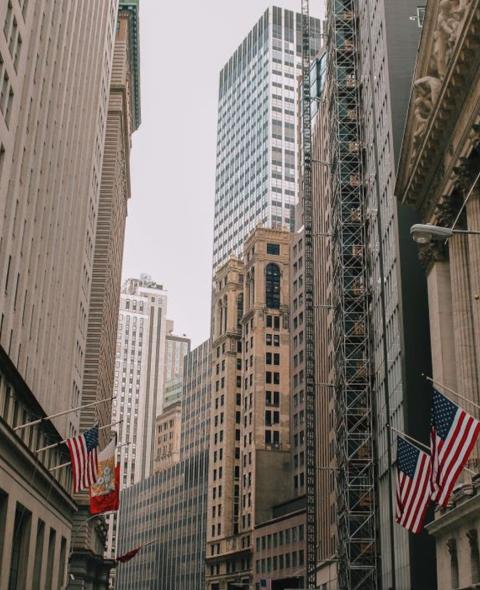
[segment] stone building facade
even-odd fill
[[[422,223],[458,229],[478,231],[480,227],[480,68],[479,55],[480,2],[476,0],[466,2],[430,0],[427,4],[422,37],[420,42],[396,189],[397,198],[420,212]],[[478,235],[453,234],[450,239],[437,242],[425,240],[418,251],[425,268],[428,287],[433,374],[438,389],[450,396],[468,411],[476,415],[476,410],[466,401],[455,399],[445,386],[478,404],[480,397],[479,371],[480,363],[480,241]],[[436,541],[438,584],[439,589],[472,587],[479,582],[478,565],[478,481],[472,481],[465,475],[447,510],[436,511],[434,521],[427,528]],[[470,467],[478,470],[478,447],[472,455]]]
[[[155,443],[154,472],[159,471],[172,464],[179,461],[180,451],[181,421],[181,400],[167,406],[159,416],[157,416],[155,426]]]
[[[72,551],[71,529],[78,510],[71,497],[71,468],[51,470],[69,459],[63,446],[37,452],[41,448],[78,433],[83,426],[81,412],[70,412],[21,430],[22,423],[81,406],[88,337],[91,294],[94,281],[102,177],[118,2],[114,0],[59,3],[47,1],[10,0],[0,4],[0,246],[0,275],[2,282],[0,297],[0,460],[0,588],[65,587],[68,558]],[[88,574],[102,586],[109,566],[99,560]],[[101,555],[103,549],[96,546],[93,551]]]
[[[131,136],[140,123],[140,112],[137,100],[140,92],[138,73],[139,64],[138,13],[138,0],[131,0],[127,2],[120,2],[117,20],[109,95],[95,234],[92,253],[93,262],[88,313],[81,397],[83,404],[110,399],[114,391],[118,317],[127,204],[130,197],[130,158]],[[89,493],[85,492],[75,497],[79,510],[74,519],[74,529],[70,567],[81,585],[92,576],[90,572],[102,563],[107,530],[104,524],[89,518]],[[108,426],[112,420],[112,404],[108,401],[95,406],[83,409],[80,414],[80,430],[86,430],[98,422],[102,426]],[[104,428],[100,433],[100,447],[110,442],[111,428]],[[73,581],[70,587],[75,588],[80,587]]]
[[[250,236],[244,246],[243,260],[233,258],[220,267],[214,277],[212,361],[212,402],[208,496],[207,543],[207,589],[212,590],[226,590],[233,586],[258,587],[262,578],[270,578],[274,588],[302,587],[304,559],[297,563],[305,538],[295,541],[295,571],[284,565],[263,571],[273,554],[259,556],[256,548],[261,526],[272,534],[304,524],[305,503],[302,494],[294,492],[294,474],[292,469],[290,343],[291,266],[290,261],[293,235],[288,232],[258,227]],[[303,322],[300,315],[296,322]]]

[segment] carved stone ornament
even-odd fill
[[[443,79],[447,71],[449,62],[453,54],[459,35],[461,27],[460,26],[464,18],[467,6],[471,0],[441,0],[439,4],[439,10],[437,18],[437,25],[433,37],[432,60],[431,66],[432,71],[438,78]]]
[[[477,530],[475,529],[471,529],[467,531],[466,535],[468,540],[471,547],[477,547],[478,545],[478,537]]]
[[[462,24],[465,17],[470,0],[440,0],[436,24],[433,34],[432,50],[430,63],[425,75],[414,82],[413,88],[414,92],[413,105],[414,126],[411,163],[417,155],[421,140],[424,135],[431,113],[438,100],[444,78],[448,70],[449,63],[454,52],[460,33]]]
[[[447,249],[444,242],[431,242],[427,244],[420,244],[418,250],[418,256],[421,263],[425,270],[428,270],[435,262],[447,260]]]
[[[419,147],[420,141],[423,136],[427,126],[430,115],[438,99],[441,87],[441,80],[432,76],[426,76],[419,79],[414,82],[414,93],[413,108],[415,124],[415,130],[413,136],[413,155],[415,155]]]
[[[463,203],[463,199],[459,193],[453,192],[452,194],[444,197],[436,206],[434,212],[435,224],[444,227],[451,227]]]
[[[469,158],[461,158],[461,164],[453,169],[456,175],[457,187],[461,191],[465,197],[472,187],[480,171],[480,154],[478,146],[477,147]],[[472,197],[478,196],[480,189],[480,183],[477,183]]]
[[[451,556],[455,556],[457,553],[457,549],[456,540],[452,538],[451,538],[447,540],[447,547],[449,552]]]

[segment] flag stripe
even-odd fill
[[[431,475],[431,495],[433,500],[443,507],[447,506],[450,496],[459,477],[471,453],[480,434],[480,422],[456,404],[435,390],[433,392],[431,443],[432,470]]]
[[[68,439],[66,442],[70,455],[72,467],[73,481],[73,491],[76,493],[94,484],[97,478],[98,460],[97,450],[98,444],[98,429],[95,425],[95,427],[76,437]]]
[[[413,533],[419,533],[422,529],[426,511],[430,500],[430,485],[431,459],[429,455],[399,436],[397,442],[397,485],[396,496],[397,500],[396,513],[396,522]]]

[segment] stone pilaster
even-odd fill
[[[477,364],[477,372],[480,372],[480,368],[478,364],[480,357],[480,235],[470,235],[467,237],[468,243],[469,266],[471,302]],[[480,231],[480,192],[477,188],[470,198],[466,206],[468,228],[472,230],[476,230]]]
[[[433,378],[456,391],[457,386],[453,321],[452,296],[451,288],[450,265],[448,259],[430,261],[427,278],[430,324]]]
[[[458,234],[449,239],[449,245],[451,275],[454,335],[457,378],[457,390],[462,396],[478,403],[479,397],[478,368],[475,341],[471,289],[471,275],[469,263],[469,245],[466,235]],[[468,463],[472,465],[477,464],[480,453],[480,445],[477,445]],[[475,416],[477,411],[464,400],[458,400],[459,404]]]

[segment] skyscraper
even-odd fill
[[[0,4],[0,255],[1,292],[0,297],[0,441],[0,500],[2,516],[0,562],[2,584],[14,588],[33,588],[35,582],[48,588],[65,586],[67,561],[71,551],[71,526],[77,508],[71,496],[71,471],[68,467],[54,471],[48,470],[69,460],[63,446],[36,451],[80,431],[81,412],[71,412],[21,430],[18,425],[81,405],[92,287],[94,280],[102,170],[115,32],[117,1],[64,3],[11,1]],[[105,565],[96,555],[91,563],[94,578]]]
[[[230,255],[241,253],[245,239],[260,222],[267,227],[294,229],[294,209],[297,199],[297,119],[296,80],[301,71],[301,15],[275,6],[267,9],[220,72],[219,90],[216,183],[213,253],[214,269],[227,260]],[[320,20],[311,18],[311,43],[312,57],[320,48]]]
[[[128,590],[135,588],[149,590],[205,590],[205,559],[207,503],[208,457],[209,436],[211,356],[210,341],[207,340],[186,355],[184,361],[184,381],[181,415],[180,458],[149,477],[130,487],[122,493],[118,537],[118,552],[122,554],[145,542],[153,542],[143,549],[133,561],[119,565],[117,576],[117,588]]]
[[[166,325],[167,291],[161,285],[156,283],[147,275],[141,275],[141,279],[128,279],[123,286],[120,298],[114,389],[113,422],[120,422],[114,428],[118,434],[118,438],[120,445],[119,460],[122,470],[122,485],[126,487],[150,474],[153,467],[153,454],[155,427],[155,420],[162,407],[163,380]]]
[[[129,171],[131,136],[140,123],[139,96],[139,79],[138,0],[130,0],[126,2],[120,2],[116,30],[105,135],[105,140],[96,223],[96,232],[93,247],[93,261],[82,384],[82,404],[86,405],[105,400],[105,402],[82,409],[80,416],[81,431],[90,428],[97,422],[103,427],[100,431],[100,447],[110,442],[111,431],[108,426],[111,422],[112,406],[110,400],[113,394],[121,275],[127,204],[130,194],[130,176]],[[92,554],[97,554],[98,564],[102,564],[102,551],[97,550],[105,541],[105,530],[102,531],[102,542],[98,542],[96,529],[87,527],[90,520],[88,491],[74,497],[80,510],[75,514],[70,561],[70,570],[74,572],[75,584],[81,585],[84,579],[89,576],[92,565]]]
[[[232,258],[219,268],[214,278],[214,326],[212,346],[212,395],[208,503],[207,547],[207,590],[227,590],[232,587],[253,585],[257,588],[261,578],[273,579],[283,588],[303,587],[305,563],[305,497],[299,486],[300,474],[292,472],[291,440],[298,460],[304,441],[305,431],[299,428],[291,438],[291,359],[290,258],[293,236],[289,231],[257,228],[245,243],[243,260]],[[293,325],[304,325],[304,314],[301,310],[293,319]]]
[[[121,488],[123,489],[143,479],[153,472],[155,448],[156,417],[161,414],[165,364],[167,292],[162,285],[153,281],[149,275],[143,273],[139,279],[129,279],[124,283],[120,296],[120,307],[118,315],[118,329],[114,381],[114,399],[112,409],[113,430],[117,433],[119,449],[117,458],[121,469]],[[117,516],[112,514],[108,518],[109,525],[106,555],[113,558],[116,553]]]
[[[428,422],[426,385],[420,374],[429,371],[428,314],[425,304],[425,284],[413,245],[406,237],[415,216],[396,205],[393,193],[396,168],[419,35],[416,3],[362,0],[328,1],[328,35],[326,85],[316,132],[314,154],[319,163],[314,168],[317,243],[317,288],[318,326],[321,334],[317,341],[317,385],[323,404],[319,417],[332,431],[329,437],[322,437],[324,446],[319,453],[329,470],[333,464],[336,476],[336,494],[329,494],[332,486],[326,480],[322,492],[323,507],[329,505],[331,511],[322,518],[331,520],[331,534],[321,531],[323,559],[329,570],[338,563],[339,586],[370,587],[380,578],[383,587],[427,587],[434,574],[427,534],[414,538],[394,523],[394,487],[391,425],[418,438],[421,424]],[[362,468],[363,481],[355,480],[355,470]],[[355,448],[348,444],[355,439]]]
[[[358,3],[359,31],[358,53],[361,79],[360,123],[363,136],[366,213],[369,217],[368,236],[368,256],[370,268],[372,359],[374,370],[373,390],[376,410],[376,441],[378,453],[378,505],[379,545],[382,549],[381,575],[384,587],[392,584],[392,568],[394,564],[397,587],[426,587],[434,577],[433,544],[426,533],[414,537],[398,526],[393,528],[393,548],[391,542],[390,477],[393,471],[388,458],[388,442],[391,436],[387,423],[418,438],[425,437],[424,425],[429,421],[428,386],[421,373],[429,373],[431,368],[426,281],[417,254],[415,245],[409,236],[410,226],[418,220],[418,213],[396,202],[394,195],[395,179],[421,28],[421,21],[414,18],[423,2],[386,0],[380,3],[365,0]]]

